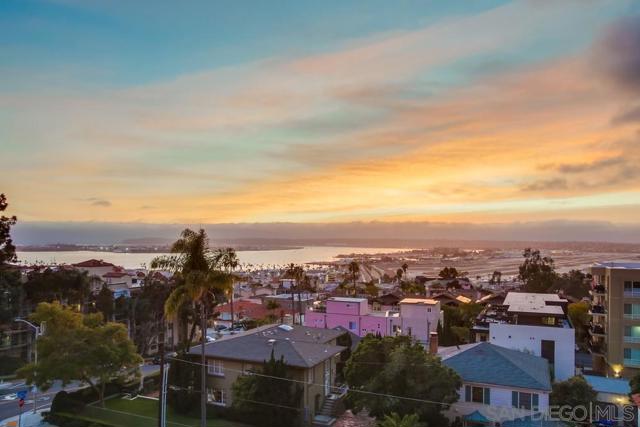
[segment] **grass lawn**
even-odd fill
[[[133,400],[129,400],[117,397],[110,399],[105,402],[105,409],[97,405],[87,405],[81,414],[76,415],[76,417],[99,422],[111,425],[115,427],[157,427],[158,401],[139,397]],[[171,408],[167,408],[167,427],[194,427],[199,426],[199,419],[181,415],[175,414]],[[210,419],[206,422],[208,427],[248,427],[242,424],[217,418],[219,419]]]

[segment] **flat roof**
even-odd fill
[[[591,386],[596,392],[608,393],[613,394],[627,395],[631,392],[629,384],[627,380],[617,378],[613,378],[590,375],[583,375],[585,379]]]
[[[430,305],[434,305],[438,304],[438,301],[434,300],[435,299],[417,298],[404,298],[398,303],[401,304],[417,304]]]
[[[341,297],[333,297],[329,298],[329,301],[347,302],[358,303],[367,302],[369,301],[365,298],[361,298]]]
[[[556,294],[527,293],[513,292],[509,292],[506,297],[503,304],[509,307],[507,312],[512,312],[538,314],[565,315],[562,307],[558,305],[550,305],[549,302],[562,303],[568,303],[566,299],[561,298]]]
[[[636,261],[606,261],[602,262],[598,262],[594,263],[592,267],[598,267],[610,269],[631,269],[636,270],[636,269],[640,270],[640,262]]]

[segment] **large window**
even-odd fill
[[[210,389],[207,389],[207,402],[216,405],[225,406],[226,404],[227,394],[224,389],[219,389],[214,388]]]
[[[532,409],[537,409],[539,405],[539,395],[535,393],[531,393],[512,391],[512,406],[518,408],[531,410]]]
[[[465,401],[469,402],[482,403],[489,405],[490,403],[490,388],[465,385]]]
[[[220,376],[224,376],[224,368],[223,361],[221,360],[214,359],[210,359],[207,366],[208,374],[211,375]]]

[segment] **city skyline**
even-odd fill
[[[408,2],[398,5],[380,1],[363,4],[343,2],[217,5],[213,2],[191,3],[181,8],[170,2],[107,3],[58,0],[45,2],[11,1],[0,3],[0,148],[3,154],[2,189],[19,221],[197,223],[412,221],[496,223],[560,220],[637,224],[640,201],[640,134],[640,6],[632,1],[572,2]]]

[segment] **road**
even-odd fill
[[[19,414],[20,410],[17,397],[15,394],[19,391],[30,390],[30,387],[23,382],[25,381],[17,380],[7,387],[0,387],[0,421],[15,416]],[[45,392],[38,393],[37,400],[37,409],[49,408],[51,402],[56,393],[62,390],[70,392],[86,386],[78,382],[73,382],[62,388],[61,382],[56,381],[50,389]],[[143,365],[141,369],[142,374],[146,376],[159,371],[159,365]],[[23,413],[33,410],[33,395],[29,393],[22,409]]]

